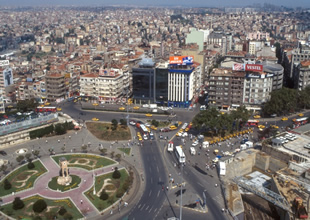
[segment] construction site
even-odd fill
[[[228,210],[235,219],[243,219],[247,220],[254,219],[275,219],[279,220],[302,219],[310,219],[308,213],[309,209],[310,187],[310,152],[305,146],[310,143],[310,137],[309,135],[310,125],[306,125],[294,130],[294,134],[285,132],[263,142],[261,150],[249,149],[242,151],[233,157],[226,157],[221,159],[226,163],[227,170],[225,176],[221,178],[223,185],[223,190]],[[295,138],[285,139],[285,137],[293,137]]]

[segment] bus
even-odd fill
[[[179,163],[181,164],[186,162],[185,154],[184,153],[181,146],[176,146],[175,149],[175,153],[178,160],[178,164]]]
[[[294,124],[298,126],[303,125],[307,123],[307,119],[309,119],[307,117],[303,117],[303,118],[296,119],[294,122]]]
[[[219,171],[221,176],[225,176],[226,172],[226,166],[225,162],[219,162]]]
[[[246,124],[247,127],[258,127],[259,120],[248,120]]]
[[[37,114],[39,112],[54,112],[54,114],[57,110],[57,108],[56,107],[46,106],[44,107],[37,107],[36,110]]]

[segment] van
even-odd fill
[[[173,152],[173,142],[169,142],[168,145],[167,151],[169,152]]]
[[[194,147],[190,147],[190,154],[192,155],[196,155],[196,151]]]

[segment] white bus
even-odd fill
[[[219,162],[220,173],[221,177],[222,175],[225,176],[226,172],[226,166],[225,162]]]
[[[175,149],[175,153],[179,163],[182,164],[180,163],[185,163],[186,161],[185,155],[181,147],[182,146],[176,146]]]

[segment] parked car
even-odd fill
[[[6,156],[7,154],[5,151],[1,150],[0,153],[2,156]]]

